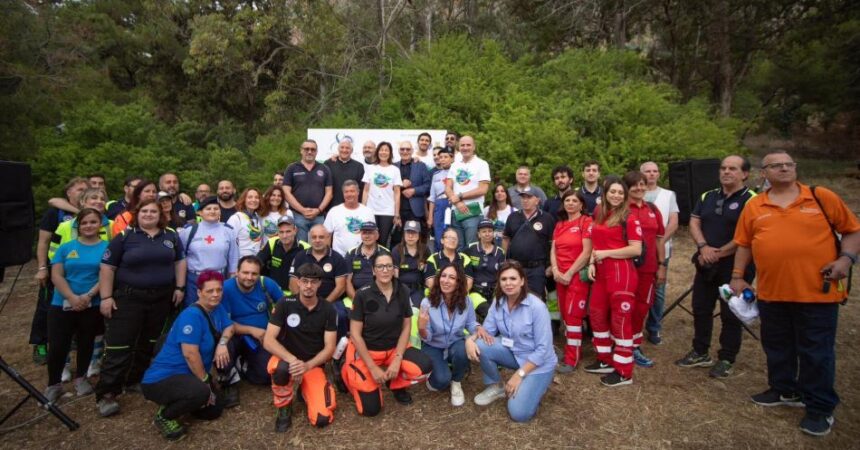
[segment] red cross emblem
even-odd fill
[[[209,235],[203,240],[205,240],[207,244],[212,244],[214,242],[214,238],[210,235]]]

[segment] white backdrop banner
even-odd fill
[[[394,161],[399,160],[398,145],[400,141],[408,141],[412,143],[413,148],[417,150],[417,139],[419,134],[426,132],[430,134],[432,138],[431,149],[436,146],[444,146],[445,130],[401,129],[308,129],[307,137],[317,142],[319,151],[317,156],[318,160],[324,160],[337,153],[338,144],[343,140],[351,140],[353,144],[353,159],[363,162],[362,145],[369,140],[377,144],[383,141],[392,143]]]

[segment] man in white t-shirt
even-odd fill
[[[490,178],[490,171],[487,162],[477,156],[475,146],[474,138],[470,136],[463,136],[458,143],[462,160],[454,162],[448,172],[448,177],[446,181],[446,196],[452,204],[454,209],[451,222],[453,227],[458,233],[460,249],[466,248],[469,244],[477,242],[477,226],[483,216],[484,198],[489,188]]]
[[[429,172],[435,165],[434,156],[431,150],[432,136],[426,132],[422,132],[417,139],[417,150],[413,156],[415,159],[419,160],[425,164]]]
[[[679,208],[676,199],[676,195],[673,191],[659,187],[657,183],[660,177],[660,171],[658,166],[654,161],[644,162],[640,167],[640,171],[645,175],[647,186],[645,201],[650,202],[657,206],[663,218],[665,230],[664,239],[666,260],[662,263],[667,267],[671,256],[672,238],[678,227]],[[651,308],[646,324],[648,339],[652,344],[658,345],[662,343],[661,328],[665,298],[666,283],[656,285],[654,303]]]
[[[372,210],[359,202],[359,183],[354,180],[347,180],[343,185],[342,189],[344,201],[345,202],[330,209],[323,225],[332,236],[332,248],[343,256],[352,248],[361,244],[360,225],[365,222],[375,222],[374,214]]]

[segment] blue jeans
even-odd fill
[[[315,225],[324,223],[325,217],[322,213],[310,221],[300,214],[295,213],[294,218],[295,224],[297,228],[297,239],[305,242],[309,242],[308,238],[309,230]]]
[[[800,393],[808,412],[830,416],[840,400],[834,388],[835,376],[835,339],[837,327],[839,305],[834,303],[821,304],[758,301],[761,323],[761,344],[766,355],[769,387],[782,394]]]
[[[459,221],[454,218],[452,213],[451,225],[457,231],[459,245],[458,250],[464,251],[468,246],[470,244],[478,241],[477,234],[477,227],[483,216],[480,215],[466,219],[462,221]]]
[[[667,283],[656,285],[655,290],[655,296],[653,304],[650,309],[646,322],[645,327],[647,331],[650,335],[659,335],[662,328],[661,322],[663,317],[665,301],[665,295]],[[667,256],[665,260],[668,274],[668,264],[670,260],[670,256]]]
[[[516,422],[524,422],[530,420],[536,413],[542,399],[553,379],[553,371],[538,374],[530,373],[523,379],[515,396],[508,399],[507,406],[510,417]],[[502,381],[498,366],[517,370],[519,366],[511,350],[501,344],[501,338],[496,338],[494,344],[488,345],[482,340],[478,340],[477,344],[480,351],[480,363],[483,374],[483,381],[487,386]]]
[[[446,227],[444,222],[446,210],[448,210],[450,204],[447,199],[437,199],[435,202],[433,218],[433,231],[435,251],[440,251],[442,248],[442,235]]]
[[[465,340],[461,339],[449,345],[447,358],[445,358],[444,349],[434,347],[426,344],[422,344],[421,351],[430,357],[432,365],[432,371],[429,377],[430,386],[438,390],[442,390],[447,389],[452,381],[462,381],[466,374],[469,368],[469,363],[465,349]]]
[[[186,281],[185,294],[183,298],[183,308],[187,307],[193,304],[198,300],[198,296],[197,279],[198,275],[191,271],[187,271],[186,277]]]

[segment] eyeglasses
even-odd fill
[[[794,162],[784,162],[782,163],[774,163],[768,164],[763,166],[764,169],[771,169],[782,170],[783,168],[788,169],[793,169],[798,165]]]
[[[392,264],[378,264],[373,266],[375,269],[381,271],[390,271],[394,269],[394,265]]]
[[[307,152],[313,152],[317,151],[317,149],[312,147],[302,147],[301,150]]]
[[[400,153],[401,152],[406,152],[411,151],[414,149],[410,148],[399,148]]]
[[[723,212],[723,207],[725,200],[724,198],[721,198],[716,201],[716,205],[715,214],[719,216],[722,216]]]

